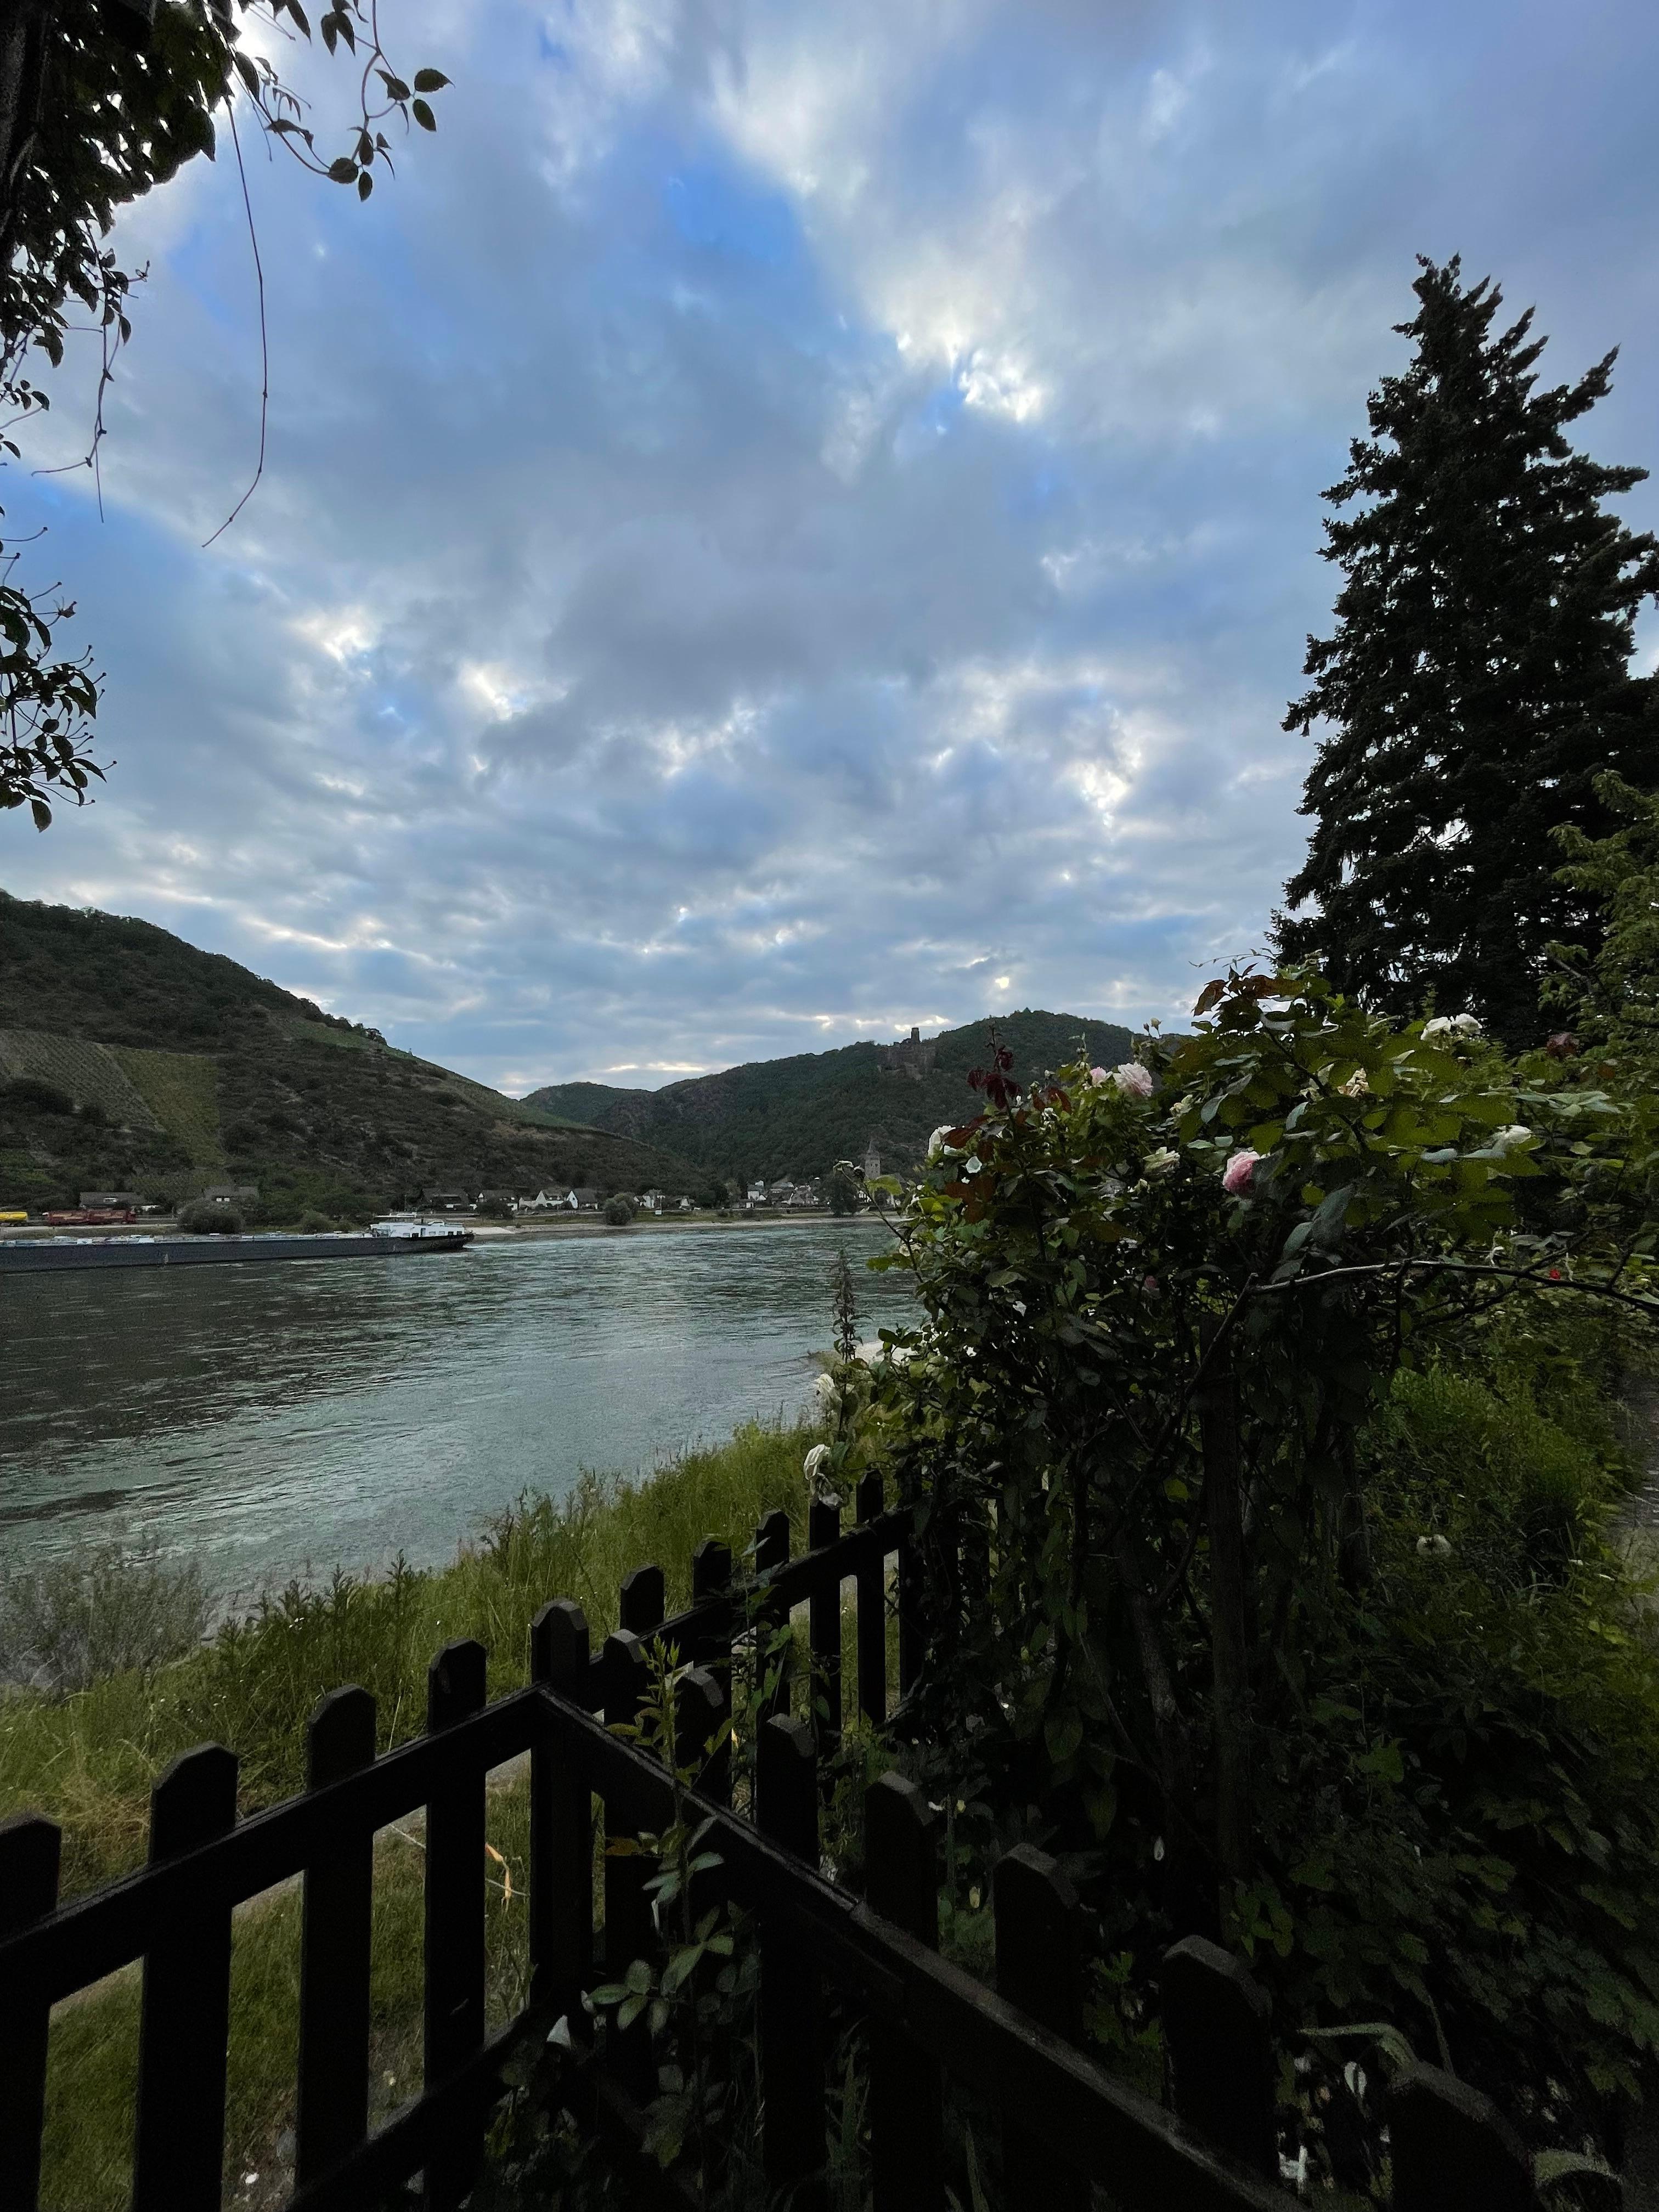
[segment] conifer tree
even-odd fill
[[[1659,544],[1603,512],[1601,501],[1643,481],[1645,470],[1600,465],[1572,449],[1562,431],[1608,392],[1613,351],[1573,384],[1539,390],[1531,308],[1498,337],[1491,332],[1503,295],[1488,278],[1465,290],[1455,256],[1443,268],[1420,256],[1416,319],[1395,328],[1416,345],[1411,363],[1369,397],[1370,439],[1353,441],[1347,474],[1322,496],[1337,508],[1364,499],[1360,512],[1326,521],[1323,555],[1344,571],[1333,636],[1310,640],[1304,672],[1316,680],[1285,715],[1287,731],[1326,724],[1300,809],[1316,820],[1304,866],[1285,887],[1290,913],[1275,922],[1281,955],[1316,959],[1338,987],[1395,1016],[1419,1010],[1431,994],[1442,1012],[1475,1012],[1512,1046],[1535,1042],[1547,945],[1565,938],[1595,951],[1600,925],[1591,900],[1560,878],[1556,830],[1566,824],[1598,837],[1614,826],[1593,780],[1610,769],[1641,788],[1659,783],[1659,686],[1630,673],[1635,613],[1659,587]]]

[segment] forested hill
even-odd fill
[[[579,1127],[389,1046],[379,1033],[331,1015],[240,966],[143,921],[16,900],[0,891],[0,1208],[73,1203],[82,1188],[136,1189],[147,1197],[179,1199],[214,1182],[258,1185],[264,1219],[295,1219],[308,1209],[350,1220],[434,1191],[533,1190],[569,1184],[696,1193],[698,1180],[683,1160],[608,1130]]]
[[[924,1069],[908,1049],[861,1042],[829,1052],[749,1064],[653,1091],[619,1089],[586,1082],[547,1086],[531,1093],[524,1103],[649,1142],[705,1172],[732,1178],[818,1176],[843,1157],[861,1162],[873,1136],[886,1170],[914,1169],[934,1127],[966,1118],[977,1109],[968,1073],[989,1058],[989,1024],[981,1021],[938,1035]],[[1086,1055],[1092,1063],[1113,1065],[1129,1056],[1133,1041],[1127,1029],[1071,1015],[1025,1009],[998,1018],[997,1031],[1013,1053],[1016,1075],[1024,1081]]]

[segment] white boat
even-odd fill
[[[459,1228],[454,1222],[428,1218],[423,1216],[395,1215],[370,1224],[370,1233],[376,1237],[394,1238],[423,1242],[442,1240],[452,1246],[458,1239],[465,1242],[471,1242],[471,1231]]]

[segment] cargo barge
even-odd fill
[[[471,1239],[471,1231],[445,1224],[396,1220],[375,1224],[368,1233],[327,1232],[311,1234],[257,1232],[230,1235],[170,1236],[128,1235],[104,1237],[0,1238],[0,1273],[62,1271],[66,1268],[192,1266],[268,1261],[394,1258],[411,1254],[460,1251]]]

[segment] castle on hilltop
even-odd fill
[[[882,1073],[898,1073],[918,1083],[933,1066],[937,1040],[922,1041],[918,1026],[913,1025],[908,1038],[878,1048],[878,1067]]]

